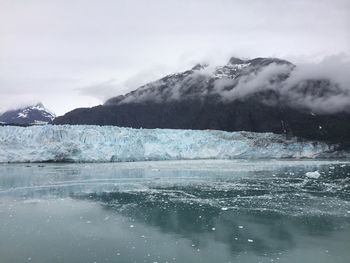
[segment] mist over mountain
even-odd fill
[[[19,109],[11,110],[7,111],[0,115],[0,123],[5,124],[15,124],[24,125],[39,124],[43,124],[51,122],[55,117],[55,115],[47,109],[46,109],[42,103],[37,103],[37,104],[25,107]]]
[[[289,134],[311,139],[323,140],[342,143],[350,141],[350,81],[345,73],[349,64],[343,63],[343,68],[338,67],[336,72],[327,69],[327,65],[320,65],[323,71],[319,68],[314,72],[309,68],[298,67],[287,61],[276,58],[259,58],[244,60],[233,57],[225,65],[213,67],[205,64],[199,64],[184,72],[172,74],[143,86],[127,94],[109,99],[105,104],[96,107],[76,109],[54,120],[54,124],[85,124],[112,125],[141,128],[210,129],[230,131],[238,131],[269,132]],[[332,64],[330,69],[335,68]]]
[[[337,65],[329,65],[329,69],[321,70],[325,63],[332,63],[332,61],[326,61],[315,69],[320,71],[318,75],[303,66],[300,68],[287,61],[274,58],[258,58],[250,60],[243,60],[233,57],[226,65],[214,67],[199,64],[187,71],[167,76],[161,79],[143,86],[136,90],[125,95],[108,100],[105,105],[122,103],[155,101],[162,102],[166,101],[183,100],[194,98],[215,97],[219,100],[228,103],[235,100],[244,99],[250,96],[266,92],[270,94],[261,101],[269,104],[286,103],[297,108],[309,109],[316,113],[332,113],[345,111],[350,112],[350,77],[340,79],[341,72],[348,72],[350,65],[345,63]],[[330,71],[337,69],[337,75]]]

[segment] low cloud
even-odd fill
[[[307,64],[298,65],[291,73],[289,77],[282,86],[281,93],[283,95],[288,99],[290,104],[294,104],[295,106],[308,108],[317,113],[333,113],[345,111],[350,113],[350,58],[343,54],[341,54],[336,56],[328,57],[319,63]]]
[[[315,113],[325,113],[350,112],[350,60],[346,55],[342,54],[335,56],[327,57],[319,63],[300,64],[295,67],[290,65],[272,63],[258,71],[244,75],[237,79],[219,79],[215,81],[215,90],[221,97],[223,101],[228,102],[238,99],[243,99],[246,97],[251,96],[257,93],[270,90],[278,95],[279,102],[285,103],[292,107],[310,110]]]
[[[259,71],[244,75],[238,79],[219,79],[215,81],[215,91],[220,94],[223,100],[228,102],[237,99],[243,98],[258,92],[261,92],[267,90],[277,90],[280,84],[278,79],[289,74],[292,69],[291,65],[271,63],[271,64],[263,68]]]
[[[104,101],[111,97],[115,96],[119,91],[119,89],[118,88],[120,84],[114,79],[110,79],[110,80],[93,84],[84,87],[78,88],[81,94],[94,97],[102,101]]]

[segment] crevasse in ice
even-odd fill
[[[287,139],[283,136],[270,133],[228,132],[209,130],[200,131],[196,130],[144,129],[135,129],[110,126],[90,126],[80,125],[75,126],[65,125],[60,126],[44,125],[46,126],[18,127],[8,126],[0,128],[0,162],[43,162],[48,161],[97,162],[111,162],[134,161],[161,160],[221,159],[248,158],[314,158],[332,149],[327,144],[312,142],[301,142],[294,138]]]

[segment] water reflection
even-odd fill
[[[230,208],[224,207],[218,207],[208,204],[175,198],[161,193],[150,196],[146,193],[113,193],[89,194],[85,199],[96,201],[101,204],[104,208],[133,219],[140,223],[150,225],[165,233],[175,234],[189,240],[197,247],[202,249],[206,247],[209,239],[226,244],[229,248],[230,253],[237,256],[247,251],[253,252],[259,256],[274,256],[295,248],[300,235],[316,238],[330,236],[341,227],[346,226],[349,232],[348,225],[349,221],[344,213],[345,219],[341,216],[334,216],[324,213],[312,215],[308,213],[303,215],[286,214],[266,209],[257,210],[243,209],[239,207]]]
[[[0,248],[1,262],[173,262],[268,262],[272,260],[280,262],[344,262],[350,261],[350,191],[349,187],[350,165],[346,163],[319,161],[272,161],[268,162],[228,161],[203,161],[199,162],[177,162],[83,165],[46,165],[42,168],[35,165],[0,165]],[[317,170],[322,174],[318,179],[307,178],[304,173]]]

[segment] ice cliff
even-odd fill
[[[248,158],[315,158],[321,156],[332,148],[326,144],[317,142],[303,142],[293,138],[288,139],[283,136],[270,133],[228,132],[209,130],[200,131],[196,130],[143,129],[122,128],[113,126],[76,126],[64,125],[60,126],[44,125],[46,126],[18,127],[10,126],[0,127],[0,162],[47,162],[51,161],[64,162],[113,162],[159,160],[221,159]]]

